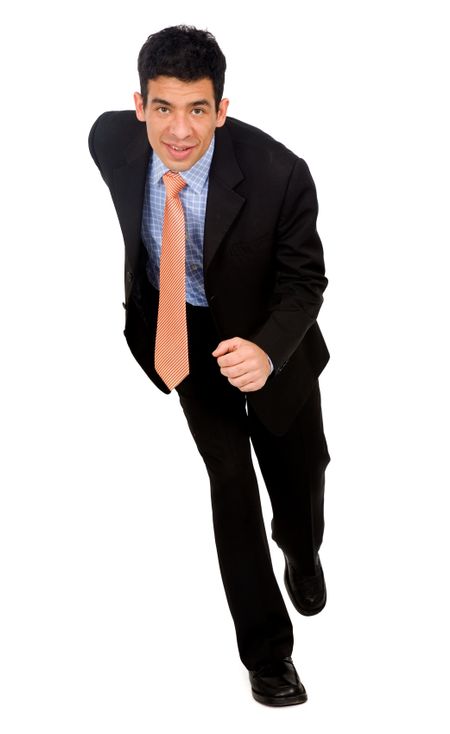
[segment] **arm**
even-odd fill
[[[105,153],[110,148],[111,144],[108,137],[108,127],[103,124],[107,117],[115,113],[107,112],[103,112],[96,120],[91,127],[88,138],[88,144],[90,153],[95,163],[99,170],[102,177],[106,184],[110,187],[110,178],[107,174],[104,163],[106,158]]]
[[[316,319],[323,301],[323,292],[327,286],[322,245],[316,229],[318,207],[315,186],[306,163],[301,159],[296,159],[287,186],[277,225],[275,249],[275,274],[274,287],[269,307],[269,315],[258,331],[246,340],[236,337],[221,342],[213,353],[222,374],[236,387],[242,391],[249,392],[261,389],[272,372],[274,377],[280,372],[298,347],[306,333]]]
[[[91,128],[89,133],[88,140],[88,144],[90,153],[94,161],[98,168],[100,168],[99,164],[95,150],[95,134],[97,125],[99,121],[100,117],[94,122]]]
[[[305,334],[315,321],[323,301],[323,294],[328,282],[325,273],[322,244],[316,229],[318,206],[315,186],[307,165],[302,159],[297,159],[290,175],[281,209],[277,228],[275,252],[275,283],[269,307],[270,314],[258,331],[249,338],[269,355],[274,364],[274,376],[280,371],[300,344]]]

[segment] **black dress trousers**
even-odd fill
[[[231,385],[221,373],[211,353],[220,341],[208,308],[187,305],[190,374],[176,389],[192,435],[205,464],[210,480],[213,523],[220,570],[229,607],[234,621],[240,658],[247,669],[254,669],[265,663],[291,654],[293,647],[292,624],[273,571],[256,478],[251,456],[250,441],[253,446],[270,498],[273,514],[271,526],[273,539],[300,571],[306,575],[314,574],[314,557],[322,542],[324,526],[324,483],[325,469],[330,459],[323,430],[319,387],[317,383],[287,434],[280,437],[271,434],[259,420],[247,403],[245,394]]]

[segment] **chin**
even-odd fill
[[[165,164],[171,171],[182,173],[180,172],[187,170],[192,166],[186,164],[184,165],[178,162],[166,161]]]

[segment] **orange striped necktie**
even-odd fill
[[[186,321],[185,272],[185,220],[183,208],[179,193],[187,184],[178,172],[168,171],[163,177],[166,191],[160,263],[160,287],[155,349],[155,369],[170,390],[180,383],[189,373],[187,326]]]

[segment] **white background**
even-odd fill
[[[185,3],[108,2],[19,4],[2,19],[2,356],[1,361],[2,475],[0,531],[1,732],[115,733],[170,732],[288,731],[292,732],[448,732],[448,466],[448,285],[449,205],[448,25],[444,22],[445,2],[367,2]],[[228,59],[226,94],[231,100],[229,114],[261,127],[306,159],[316,183],[320,206],[318,226],[324,245],[329,283],[319,321],[333,358],[321,378],[325,427],[332,461],[327,471],[326,532],[322,555],[330,599],[322,615],[308,619],[295,614],[282,584],[283,556],[272,541],[273,563],[295,625],[294,660],[309,694],[308,704],[277,711],[252,700],[246,669],[241,664],[216,559],[206,472],[187,429],[175,394],[168,398],[154,388],[130,355],[123,336],[123,242],[110,195],[88,153],[87,136],[93,121],[105,110],[132,108],[132,92],[138,90],[137,53],[149,34],[176,22],[211,29]],[[261,484],[265,516],[271,521],[267,493]],[[179,448],[176,461],[168,452],[169,441]]]

